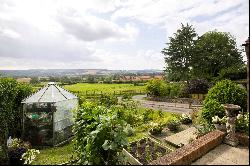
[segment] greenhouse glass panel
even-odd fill
[[[23,105],[23,139],[30,141],[32,145],[56,145],[68,139],[72,136],[72,125],[74,124],[72,110],[78,108],[78,98],[66,90],[60,87],[54,83],[49,83],[49,84],[24,100],[22,101]]]

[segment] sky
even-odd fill
[[[81,69],[100,69],[121,70],[164,69],[164,57],[161,52],[172,35],[181,27],[181,24],[192,24],[199,36],[208,31],[217,30],[217,31],[230,32],[236,39],[238,48],[242,49],[242,45],[249,35],[249,0],[0,0],[0,69]]]

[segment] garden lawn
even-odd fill
[[[65,85],[64,88],[72,92],[78,93],[76,92],[85,92],[87,91],[92,92],[96,91],[97,93],[102,91],[102,93],[114,93],[114,91],[118,93],[121,91],[145,91],[145,87],[143,86],[135,86],[132,84],[96,84],[80,83],[76,83],[78,84],[69,85]]]
[[[54,165],[63,163],[69,161],[71,157],[73,154],[74,149],[73,148],[73,143],[71,143],[66,145],[65,145],[61,147],[53,147],[41,150],[40,151],[40,155],[39,153],[37,157],[32,163],[32,165]]]

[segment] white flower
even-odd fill
[[[244,116],[242,114],[238,114],[237,117],[237,119],[240,119]]]
[[[217,116],[213,117],[212,118],[212,123],[219,123],[220,122],[220,118]]]

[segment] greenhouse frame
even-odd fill
[[[73,135],[72,129],[73,121],[73,112],[71,111],[78,109],[78,98],[73,94],[62,88],[56,84],[51,82],[44,87],[35,93],[28,97],[22,101],[23,105],[23,119],[22,123],[23,125],[23,129],[22,136],[24,140],[29,141],[32,145],[39,146],[57,146],[61,144],[70,139]]]

